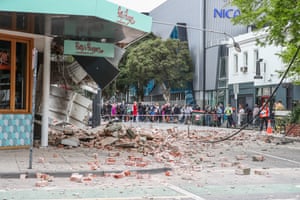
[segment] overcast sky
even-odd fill
[[[158,6],[162,3],[166,1],[167,0],[108,0],[110,1],[117,4],[133,10],[140,12],[148,12],[152,10]]]

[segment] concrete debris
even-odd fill
[[[70,138],[66,138],[61,140],[61,144],[65,145],[70,146],[76,147],[79,146],[80,143],[78,138],[74,137],[68,137]]]

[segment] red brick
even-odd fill
[[[256,155],[252,157],[252,160],[255,161],[264,161],[265,159],[263,155]]]
[[[36,182],[35,185],[37,187],[44,187],[48,186],[49,182],[48,184],[48,181],[44,180],[40,180]]]
[[[70,181],[75,182],[81,182],[81,181],[83,177],[83,175],[77,173],[73,173],[70,178]]]
[[[113,177],[117,179],[122,178],[124,177],[123,173],[115,173],[114,175],[113,173]]]
[[[268,175],[269,173],[267,171],[263,170],[256,170],[255,169],[254,174],[259,175]]]
[[[226,162],[222,162],[221,165],[221,167],[232,167],[234,165],[232,163]]]
[[[125,176],[130,176],[131,174],[132,173],[128,170],[126,170],[124,171],[123,172]]]
[[[250,168],[239,168],[235,170],[235,174],[240,175],[250,175]]]

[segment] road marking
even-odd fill
[[[80,198],[82,200],[137,200],[154,199],[152,200],[159,199],[175,199],[186,198],[186,196],[151,196],[147,197],[130,197],[114,198]],[[70,199],[66,199],[64,197],[63,200],[74,200],[78,199],[78,198]],[[62,199],[50,199],[53,200],[62,200]],[[42,200],[49,200],[47,199],[39,199]]]
[[[268,154],[256,151],[251,150],[247,150],[250,152],[264,155],[268,157],[269,157],[281,160],[290,162],[295,164],[299,164],[300,166],[300,162],[284,158]]]
[[[196,200],[205,200],[205,199],[194,194],[188,191],[174,185],[170,184],[166,184],[166,186],[170,188],[171,189],[172,189],[177,192],[181,193],[187,196]]]

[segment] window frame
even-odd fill
[[[8,41],[11,42],[11,49],[10,56],[11,54],[10,84],[10,101],[9,103],[10,107],[6,109],[0,108],[0,113],[7,114],[18,114],[18,113],[22,114],[31,113],[32,111],[32,89],[33,83],[32,76],[33,78],[32,59],[32,53],[34,42],[35,41],[31,38],[19,36],[9,35],[0,33],[0,40],[4,41]],[[16,90],[16,68],[17,70],[16,61],[16,49],[17,43],[22,43],[26,44],[26,59],[26,70],[25,74],[26,78],[25,82],[26,86],[24,109],[16,109],[16,96],[15,98]]]
[[[237,73],[238,73],[238,67],[239,69],[238,64],[239,64],[238,61],[238,55],[236,54],[234,54],[234,58],[233,56],[234,60],[233,59],[234,64],[234,72]]]
[[[243,53],[243,65],[246,67],[248,67],[248,52],[246,51],[244,52]]]

